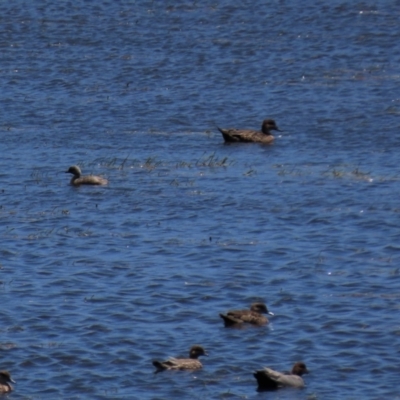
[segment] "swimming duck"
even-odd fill
[[[277,389],[281,387],[286,387],[301,388],[305,385],[303,380],[302,375],[308,373],[305,363],[301,362],[294,363],[294,365],[291,372],[289,373],[275,371],[269,368],[265,368],[254,373],[254,377],[255,377],[258,383],[258,390],[272,390]]]
[[[199,356],[204,355],[208,355],[202,346],[195,345],[191,347],[189,354],[189,358],[174,358],[172,357],[165,361],[159,362],[161,361],[153,361],[153,364],[157,369],[156,373],[165,370],[194,370],[201,369],[202,365],[198,358]]]
[[[12,391],[13,389],[12,385],[9,383],[16,383],[11,377],[10,373],[7,371],[0,371],[0,393],[7,393]]]
[[[273,313],[268,311],[267,306],[263,303],[252,303],[249,310],[235,310],[229,311],[225,314],[219,314],[222,319],[224,320],[225,326],[238,326],[247,323],[261,326],[269,323],[267,317],[263,316],[262,313],[273,315]]]
[[[78,165],[74,165],[69,168],[65,173],[69,173],[73,174],[73,176],[70,182],[71,185],[78,186],[82,184],[91,185],[106,185],[108,182],[108,180],[104,178],[98,176],[92,175],[82,176],[81,174],[81,170]]]
[[[274,120],[270,119],[265,119],[262,124],[261,131],[234,129],[235,128],[223,129],[217,127],[222,134],[225,142],[254,142],[265,143],[269,144],[273,142],[274,138],[270,131],[272,130],[281,131],[277,126]]]

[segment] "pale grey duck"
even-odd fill
[[[273,390],[277,389],[281,387],[286,387],[301,388],[305,385],[303,380],[302,375],[308,373],[308,371],[304,362],[298,362],[294,364],[291,373],[285,372],[280,372],[267,368],[255,372],[254,375],[258,383],[258,390]]]

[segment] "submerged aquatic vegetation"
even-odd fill
[[[204,156],[204,153],[201,158],[197,160],[196,165],[196,166],[207,167],[213,167],[211,168],[218,167],[226,167],[231,165],[235,162],[228,160],[228,156],[221,159],[216,156],[215,152],[208,156]]]
[[[95,165],[99,165],[99,164],[108,168],[116,168],[122,170],[125,168],[138,168],[150,171],[156,170],[158,168],[171,169],[208,167],[212,168],[227,167],[233,165],[234,161],[229,159],[226,156],[221,158],[217,156],[215,152],[208,155],[205,152],[201,157],[196,160],[189,161],[185,160],[164,161],[157,158],[157,156],[148,156],[145,160],[129,159],[130,153],[123,159],[114,158],[108,159],[96,160],[91,164]],[[82,163],[78,164],[82,166]]]
[[[369,172],[364,172],[359,169],[359,167],[354,168],[354,169],[346,168],[346,166],[342,166],[340,169],[336,167],[329,168],[328,170],[323,173],[323,175],[328,176],[330,176],[334,178],[349,178],[366,181],[371,182],[374,180],[371,176]]]

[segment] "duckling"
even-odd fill
[[[265,368],[262,370],[257,371],[253,374],[256,379],[258,383],[258,390],[273,390],[277,389],[281,387],[286,387],[301,388],[305,386],[303,378],[301,376],[309,372],[304,362],[298,362],[294,364],[291,373],[275,371],[269,368]]]
[[[73,174],[73,176],[70,182],[71,185],[78,186],[82,184],[91,185],[106,185],[108,182],[108,180],[104,178],[98,176],[92,175],[82,176],[81,174],[81,170],[78,165],[74,165],[69,168],[65,173],[69,173]]]
[[[159,362],[161,361],[153,361],[153,365],[158,369],[154,372],[156,373],[160,372],[164,370],[194,370],[201,369],[202,365],[198,358],[199,356],[204,355],[208,355],[202,346],[195,345],[191,347],[189,354],[189,358],[174,358],[172,357],[165,361]]]
[[[233,310],[229,311],[225,314],[219,314],[222,319],[224,320],[225,326],[239,326],[245,323],[261,326],[269,323],[268,318],[260,314],[264,313],[271,315],[275,315],[271,312],[269,312],[267,306],[263,303],[252,303],[249,310]]]
[[[217,127],[220,132],[221,132],[225,142],[256,142],[270,144],[273,142],[274,138],[270,131],[272,130],[281,131],[277,126],[274,120],[270,119],[265,119],[262,124],[261,131],[248,130],[244,129],[233,129],[235,128],[224,129]]]
[[[13,389],[12,385],[9,383],[16,383],[11,377],[10,373],[8,371],[2,370],[4,371],[0,371],[0,394],[3,393],[7,393],[12,391]]]

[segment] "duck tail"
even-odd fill
[[[265,370],[258,370],[253,373],[253,375],[257,381],[258,387],[260,389],[276,389],[277,387],[277,383],[272,380],[266,372]]]
[[[154,372],[157,373],[161,371],[165,370],[165,367],[162,362],[160,362],[156,360],[152,362],[153,365],[157,370]]]
[[[223,314],[219,314],[220,316],[224,321],[225,326],[232,326],[237,324],[241,322],[227,315]]]
[[[230,135],[228,130],[220,128],[217,125],[217,128],[220,132],[222,135],[225,142],[233,142],[237,141],[235,138]]]

